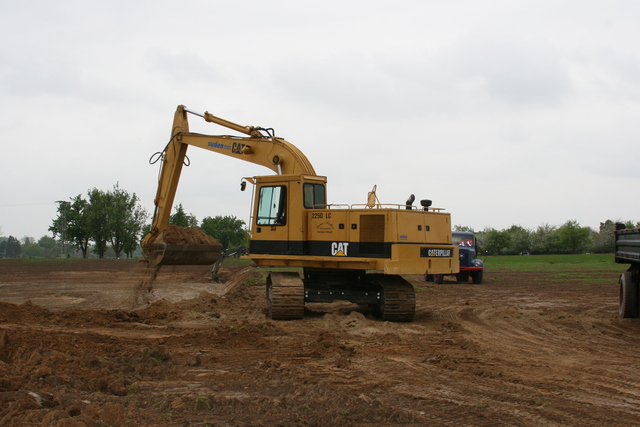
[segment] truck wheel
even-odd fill
[[[479,270],[474,272],[473,272],[471,278],[472,276],[472,283],[475,284],[481,284],[483,279],[483,270]]]
[[[433,275],[429,274],[425,274],[424,277],[425,281],[429,282],[432,281],[433,281]]]
[[[440,274],[434,274],[433,277],[434,282],[437,284],[442,284],[444,280],[444,275]]]
[[[634,282],[632,272],[627,271],[620,275],[619,281],[620,285],[619,306],[619,315],[623,318],[638,318],[638,283]]]

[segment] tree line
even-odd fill
[[[584,227],[574,220],[570,220],[560,226],[555,226],[547,224],[543,224],[534,229],[528,229],[518,225],[513,225],[507,229],[497,230],[493,228],[489,228],[476,232],[472,228],[458,225],[453,228],[458,231],[470,231],[475,233],[480,248],[479,253],[485,255],[549,254],[611,253],[615,251],[615,222],[609,219],[601,223],[597,231],[589,227]],[[627,221],[624,225],[628,228],[640,227],[640,222]]]
[[[132,258],[135,252],[140,250],[141,239],[148,233],[151,224],[145,224],[149,215],[139,204],[139,199],[135,193],[130,194],[116,184],[111,191],[102,191],[95,188],[88,190],[86,197],[81,194],[59,203],[56,217],[49,228],[54,237],[44,236],[37,240],[25,236],[22,241],[12,236],[0,238],[0,258],[52,258],[68,256],[80,256],[87,258],[89,250],[99,258],[104,258],[106,254],[120,258],[123,254],[128,258]],[[489,227],[477,232],[468,226],[456,225],[453,230],[475,232],[480,248],[480,255],[542,254],[611,253],[615,250],[615,222],[609,219],[601,223],[598,230],[581,226],[576,220],[570,220],[560,226],[543,224],[534,229],[529,229],[516,225],[500,230]],[[174,207],[175,211],[170,217],[169,223],[180,226],[199,228],[220,242],[224,249],[246,245],[248,238],[245,222],[233,216],[207,216],[201,222],[192,214],[188,214],[180,203]],[[640,227],[640,222],[626,221],[625,226],[629,228]]]
[[[57,215],[48,229],[54,237],[44,236],[36,242],[34,238],[26,237],[21,241],[13,236],[0,237],[0,258],[40,258],[77,257],[87,258],[90,252],[99,258],[103,258],[108,254],[117,258],[125,257],[133,258],[135,253],[140,251],[140,244],[143,237],[149,232],[151,225],[146,223],[149,217],[147,211],[140,206],[138,196],[123,189],[117,183],[112,190],[104,191],[95,188],[88,190],[86,197],[80,194],[67,201],[58,202]],[[224,249],[231,247],[245,246],[248,234],[244,221],[232,216],[207,216],[200,223],[193,214],[187,214],[181,204],[175,207],[175,213],[170,216],[169,223],[180,226],[199,228],[220,242]]]
[[[37,241],[30,237],[24,237],[21,241],[13,236],[7,237],[0,237],[0,258],[56,258],[60,256],[61,252],[61,247],[55,239],[49,236],[43,236]]]
[[[104,258],[109,244],[118,259],[123,253],[130,259],[139,245],[140,236],[148,216],[147,212],[139,205],[139,199],[135,193],[131,194],[116,184],[112,190],[104,191],[94,188],[88,191],[86,198],[81,194],[71,198],[70,201],[62,201],[58,203],[57,215],[49,229],[60,240],[63,251],[68,247],[78,250],[86,259],[89,249],[100,258]]]

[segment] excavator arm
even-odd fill
[[[156,238],[167,227],[188,146],[191,145],[249,162],[264,166],[279,174],[293,174],[316,175],[315,171],[307,158],[297,147],[281,138],[272,135],[272,130],[258,127],[242,126],[215,116],[207,112],[201,114],[180,105],[175,112],[170,141],[161,154],[162,161],[157,191],[154,201],[155,208],[150,232],[145,236],[142,245],[146,252],[150,253],[152,244]],[[247,135],[246,137],[205,135],[189,132],[188,114],[199,116],[210,122]],[[199,248],[174,248],[174,251],[186,250],[193,251],[194,255],[181,255],[177,257],[184,263],[207,264],[213,264],[213,250],[211,257],[195,255]],[[163,264],[170,264],[175,257],[164,257]]]

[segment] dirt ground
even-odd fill
[[[417,314],[413,323],[389,323],[361,313],[350,304],[308,305],[303,321],[271,321],[264,318],[264,271],[245,266],[222,269],[223,286],[209,283],[207,267],[163,267],[150,287],[141,264],[131,261],[87,260],[30,263],[3,259],[0,263],[0,426],[322,426],[345,425],[362,426],[431,425],[470,426],[640,425],[640,373],[635,364],[639,359],[640,321],[617,318],[617,277],[609,272],[593,273],[602,281],[580,280],[581,275],[536,273],[510,274],[486,271],[484,284],[446,282],[441,285],[424,282],[420,276],[407,276],[417,288]]]

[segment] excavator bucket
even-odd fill
[[[186,244],[163,244],[158,243],[152,245],[148,253],[148,258],[151,265],[213,265],[218,259],[222,252],[222,245]]]
[[[173,225],[167,225],[162,232],[151,237],[145,245],[145,255],[151,265],[214,265],[223,251],[222,245],[214,238],[205,234],[201,229],[189,227],[184,227]]]

